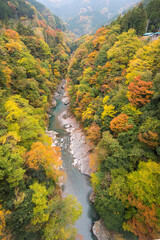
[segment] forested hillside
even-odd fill
[[[160,4],[159,0],[145,1],[118,18],[108,26],[102,27],[93,35],[85,35],[73,43],[70,51],[71,41],[68,33],[63,32],[66,28],[62,21],[41,4],[33,0],[0,0],[0,134],[0,239],[7,240],[11,239],[22,240],[29,239],[38,240],[42,239],[51,240],[75,240],[77,233],[74,224],[81,214],[82,208],[75,198],[69,195],[66,197],[62,196],[62,185],[66,177],[62,164],[60,148],[52,146],[51,138],[45,134],[48,123],[48,112],[54,91],[58,83],[67,75],[68,90],[70,97],[70,109],[83,126],[90,146],[90,168],[92,169],[91,180],[95,195],[94,204],[107,229],[119,233],[119,239],[134,240],[151,240],[160,238],[160,131],[160,38],[154,39],[141,37],[148,25],[148,31],[158,31],[160,26],[159,15]]]
[[[144,6],[141,3],[137,8],[130,11],[109,26],[100,28],[95,35],[87,35],[82,37],[77,44],[78,48],[71,59],[68,71],[68,89],[71,99],[71,110],[75,115],[78,120],[82,122],[88,139],[92,147],[92,151],[90,157],[90,166],[93,172],[91,178],[92,184],[95,194],[95,207],[102,218],[107,229],[121,233],[123,238],[129,240],[133,239],[148,240],[156,239],[160,238],[160,201],[159,197],[160,187],[160,77],[160,37],[157,40],[151,41],[140,36],[143,31],[146,19],[142,17],[145,12]],[[155,25],[152,21],[150,28],[157,30],[160,22],[156,20]],[[160,1],[154,0],[147,7],[153,6],[158,5]],[[134,14],[141,25],[131,20]],[[156,14],[159,9],[157,6],[154,13]],[[151,9],[150,14],[154,15]]]
[[[120,15],[116,20],[111,23],[111,25],[119,24],[121,32],[126,31],[127,31],[131,28],[132,28],[136,29],[136,33],[140,36],[146,32],[158,32],[160,28],[160,22],[159,18],[160,14],[160,1],[158,0],[154,0],[152,1],[144,1],[144,3],[141,2],[139,5],[130,10],[122,16]]]
[[[34,0],[30,0],[27,2],[29,2],[34,6],[35,6],[37,10],[41,13],[44,18],[49,26],[55,29],[56,28],[61,29],[63,31],[67,30],[66,29],[65,25],[64,24],[61,20],[60,18],[55,15],[52,14],[48,8],[47,8],[42,4]]]
[[[33,6],[36,8],[39,19],[40,20],[45,20],[49,26],[53,28],[53,29],[58,28],[64,31],[65,30],[66,30],[65,26],[62,21],[58,17],[54,15],[42,4],[34,0],[29,0],[28,2],[32,4],[32,7],[23,0],[12,0],[8,1],[4,0],[0,0],[0,7],[1,5],[0,12],[0,20],[3,20],[7,21],[9,19],[22,19],[28,17],[26,18],[33,19],[34,17],[34,10]]]
[[[78,36],[94,32],[101,26],[111,22],[117,15],[121,13],[125,10],[131,7],[135,4],[139,2],[138,0],[103,0],[68,0],[38,0],[41,2],[51,9],[51,11],[62,18],[67,24],[67,28],[73,32]]]
[[[138,28],[138,34],[141,34],[145,32],[148,24],[148,31],[157,31],[160,27],[159,22],[160,0],[153,1],[149,0],[136,1],[138,0],[130,0],[124,1],[120,0],[106,1],[102,0],[98,1],[97,0],[87,1],[82,0],[80,1],[72,0],[68,1],[64,0],[60,1],[54,0],[39,0],[43,3],[50,8],[52,12],[58,14],[67,24],[67,28],[73,32],[78,36],[95,32],[98,28],[104,25],[108,24],[120,14],[119,18],[115,21],[120,24],[123,31],[127,31],[127,28]],[[143,8],[139,2],[144,4]],[[129,7],[131,9],[128,11]],[[127,11],[126,15],[124,13]]]
[[[61,30],[57,28],[58,24],[54,22],[54,16],[46,17],[45,13],[50,11],[37,9],[29,3],[22,0],[12,1],[1,1],[0,14],[1,18],[0,27],[0,58],[1,62],[0,67],[0,239],[14,239],[18,240],[29,239],[75,239],[76,231],[73,226],[75,222],[79,217],[81,212],[80,204],[70,195],[62,199],[61,185],[65,178],[65,174],[62,169],[62,164],[60,150],[58,147],[52,147],[51,138],[48,137],[45,132],[48,121],[47,111],[51,100],[51,95],[59,82],[64,76],[66,72],[69,56],[69,48],[65,35]]]

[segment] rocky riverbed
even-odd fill
[[[86,140],[85,135],[79,124],[76,120],[74,116],[69,112],[68,108],[59,116],[58,117],[60,124],[65,127],[66,132],[70,133],[70,143],[71,153],[73,154],[74,160],[72,165],[76,168],[83,174],[90,176],[91,171],[89,167],[89,159],[91,147],[86,143]],[[63,80],[61,84],[59,86],[53,97],[52,102],[52,107],[56,107],[57,105],[56,100],[54,99],[58,99],[60,96],[61,91],[65,88],[65,81]],[[69,107],[69,99],[67,91],[65,91],[61,100],[65,105]],[[50,131],[46,133],[53,138],[53,146],[57,144],[56,136],[58,134],[54,131]]]
[[[63,114],[59,116],[59,120],[64,127],[65,127],[66,131],[70,133],[70,144],[71,152],[74,158],[74,160],[72,165],[78,169],[82,174],[90,175],[91,172],[89,166],[89,157],[90,153],[89,152],[91,149],[86,142],[85,137],[85,136],[79,125],[75,119],[69,112],[67,109]]]
[[[66,132],[68,132],[70,136],[70,151],[73,157],[73,159],[72,166],[77,169],[83,174],[90,176],[91,172],[90,168],[89,167],[89,159],[91,148],[87,143],[86,140],[85,135],[79,124],[76,120],[74,116],[69,112],[69,99],[68,95],[66,91],[64,92],[63,97],[61,95],[64,90],[65,86],[65,81],[63,80],[61,86],[60,84],[53,98],[52,103],[52,108],[55,108],[57,105],[57,101],[55,101],[60,99],[66,106],[66,109],[60,114],[57,117],[58,122],[62,128],[64,128]],[[93,227],[92,229],[94,234],[97,238],[99,240],[113,240],[113,239],[110,232],[106,230],[102,220],[100,220],[95,222]],[[63,141],[64,141],[63,137],[59,142],[59,133],[55,131],[51,130],[46,130],[47,134],[52,138],[52,146],[62,145],[63,147]],[[90,199],[90,201],[94,203],[94,195],[92,192]],[[86,240],[89,240],[87,239],[83,238]]]

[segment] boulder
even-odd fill
[[[73,126],[69,125],[71,124],[66,124],[65,127],[65,129],[67,129]]]
[[[82,172],[80,173],[90,176],[91,170],[89,166],[89,159],[91,147],[86,143],[84,133],[79,124],[76,120],[68,110],[66,110],[58,117],[61,124],[65,127],[66,131],[70,133],[70,149],[73,156],[73,163],[72,165]]]
[[[59,135],[59,133],[55,131],[47,130],[46,129],[46,134],[53,139],[54,139],[58,136],[56,135]]]
[[[53,108],[57,106],[57,103],[55,99],[52,99],[51,106]]]
[[[69,105],[69,97],[63,97],[62,101],[65,105]]]
[[[89,198],[92,203],[96,202],[95,201],[95,194],[96,193],[92,192]]]
[[[95,236],[96,236],[98,240],[112,240],[112,238],[110,232],[106,229],[102,220],[101,219],[98,221],[96,221],[93,227],[93,232]]]

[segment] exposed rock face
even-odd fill
[[[68,93],[69,92],[65,91],[62,98],[62,102],[66,105],[69,105],[69,101],[70,99],[69,98]],[[62,89],[65,88],[65,85],[62,85],[61,87]]]
[[[95,201],[95,194],[96,193],[92,192],[89,198],[92,203],[96,202]]]
[[[52,146],[57,146],[58,140],[57,142],[57,137],[58,133],[55,131],[50,131],[52,130],[48,131],[50,130],[46,130],[46,134],[50,137],[52,138]]]
[[[101,219],[98,221],[96,221],[93,227],[93,232],[95,236],[96,236],[98,240],[111,240],[113,239],[110,233],[105,227],[102,220]]]
[[[66,105],[69,105],[69,97],[65,96],[62,98],[62,102]]]
[[[71,116],[68,112],[69,111],[65,111],[60,117],[59,115],[59,120],[64,127],[65,127],[66,131],[70,133],[70,145],[71,151],[73,155],[74,159],[73,166],[74,166],[81,171],[82,174],[85,174],[90,176],[91,171],[89,167],[89,151],[92,149],[87,145],[85,140],[85,136],[79,125],[76,121],[74,117]]]
[[[57,103],[55,99],[52,99],[51,106],[51,108],[53,108],[57,106]]]
[[[92,229],[92,230],[94,234],[97,238],[99,240],[124,240],[127,239],[123,237],[123,234],[121,234],[111,231],[107,230],[104,224],[102,219],[98,220],[100,221],[96,221]],[[159,240],[160,240],[160,239],[156,239]]]

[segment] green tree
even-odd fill
[[[76,236],[76,230],[73,226],[80,216],[82,212],[82,208],[81,206],[73,196],[69,195],[67,197],[62,200],[63,199],[54,199],[52,204],[50,207],[52,210],[49,221],[46,225],[44,232],[44,236],[46,240],[65,240],[69,239],[74,240]]]
[[[116,64],[116,63],[118,64],[117,67],[122,70],[127,67],[128,62],[132,59],[135,53],[142,45],[141,41],[138,38],[135,33],[135,29],[131,29],[127,32],[125,32],[121,34],[118,38],[118,40],[114,45],[108,52],[108,57],[110,61]]]

